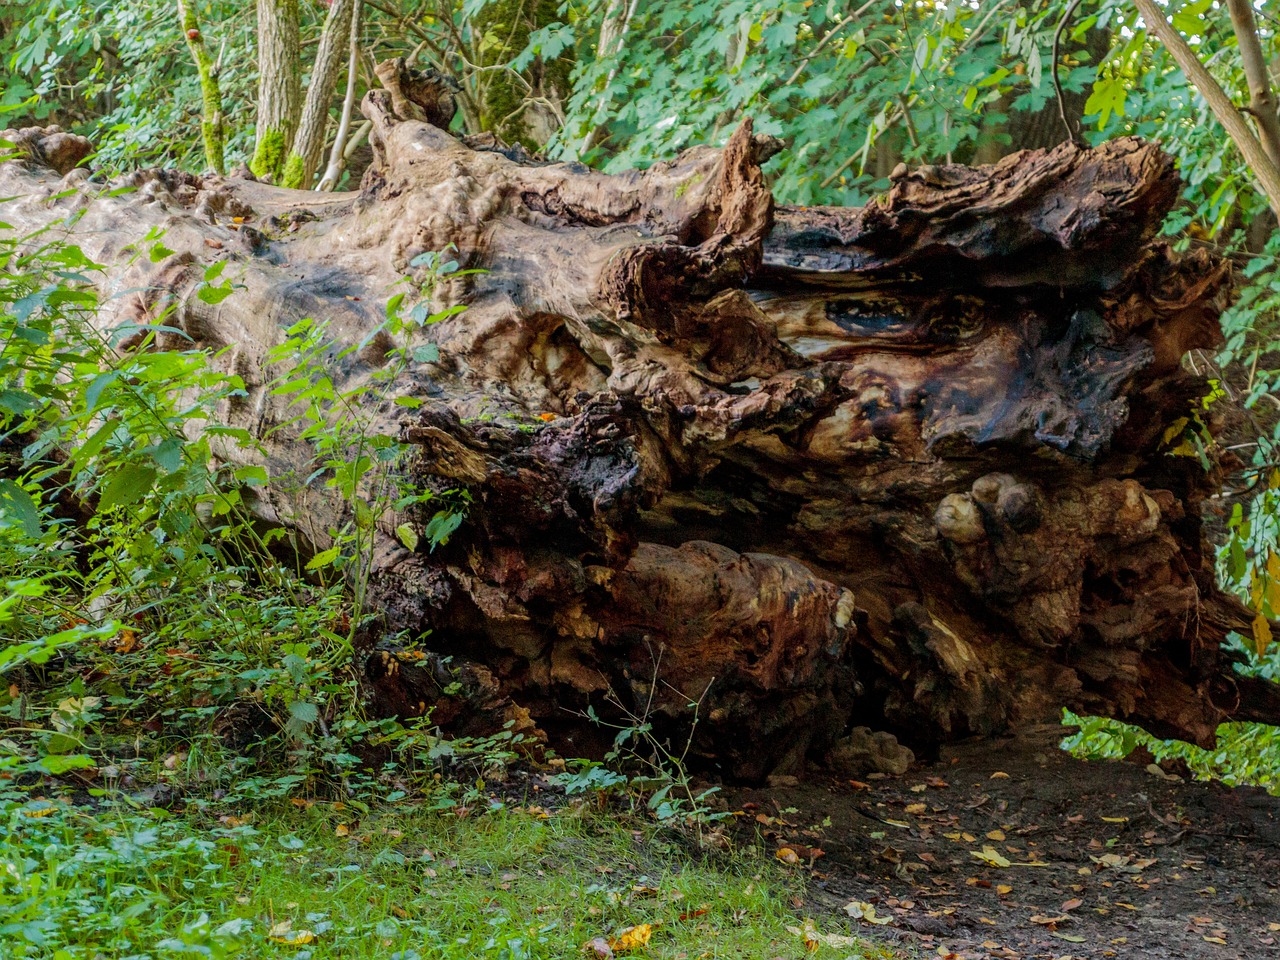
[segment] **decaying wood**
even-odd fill
[[[699,147],[642,171],[607,176],[575,164],[532,163],[458,140],[423,119],[448,91],[428,88],[414,107],[414,79],[391,69],[399,89],[367,95],[375,159],[358,193],[321,197],[228,178],[148,171],[133,175],[134,194],[109,196],[77,170],[62,179],[34,162],[0,167],[7,221],[25,228],[78,213],[71,236],[108,269],[103,291],[136,291],[107,301],[103,325],[156,317],[163,304],[179,303],[174,323],[244,378],[249,396],[228,401],[224,419],[263,434],[288,416],[267,388],[266,353],[297,318],[324,317],[342,345],[365,340],[420,253],[451,248],[463,267],[485,270],[444,282],[433,306],[465,303],[469,309],[421,332],[440,359],[411,365],[396,392],[425,402],[411,414],[389,402],[367,410],[370,428],[397,432],[418,451],[409,472],[424,487],[468,489],[475,504],[447,546],[406,550],[392,531],[426,515],[383,515],[371,591],[389,630],[430,633],[425,663],[384,648],[368,653],[371,694],[382,710],[462,720],[454,675],[488,718],[557,737],[590,735],[580,711],[619,703],[677,737],[688,734],[697,704],[696,754],[727,772],[750,777],[820,761],[854,725],[895,732],[914,747],[1056,718],[1062,707],[1135,721],[1158,733],[1208,744],[1223,719],[1277,719],[1276,688],[1236,677],[1219,643],[1249,615],[1217,589],[1199,514],[1219,477],[1167,449],[1165,429],[1197,408],[1208,387],[1179,364],[1186,351],[1215,345],[1227,271],[1204,253],[1176,256],[1152,237],[1179,190],[1170,158],[1138,139],[1012,155],[992,167],[899,169],[889,194],[860,209],[776,207],[760,166],[780,145],[743,124],[722,150]],[[254,490],[256,511],[318,550],[347,506],[276,482]],[[266,441],[273,475],[309,475],[312,451],[281,432]],[[215,307],[191,297],[207,264],[222,259],[241,291]],[[391,344],[377,336],[336,372],[342,389],[368,380]],[[175,256],[125,265],[122,250],[156,225]]]

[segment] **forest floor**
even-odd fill
[[[939,762],[918,767],[902,777],[726,790],[727,802],[749,814],[782,860],[799,860],[794,869],[811,871],[809,913],[821,923],[849,915],[846,904],[867,904],[876,923],[857,919],[858,931],[925,956],[949,958],[1152,958],[1189,960],[1280,956],[1280,800],[1260,789],[1164,778],[1131,761],[1079,761],[1057,748],[1061,727],[1019,739],[974,742],[944,750]]]

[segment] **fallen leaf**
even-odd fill
[[[1074,943],[1081,943],[1086,942],[1086,937],[1078,935],[1059,932],[1053,932],[1050,935],[1058,939]]]
[[[581,951],[588,956],[598,958],[598,960],[607,960],[615,955],[607,940],[602,937],[596,937],[584,944]]]
[[[1064,914],[1058,916],[1038,915],[1034,915],[1029,919],[1033,923],[1041,925],[1055,925],[1069,920],[1070,918]]]
[[[1068,912],[1078,908],[1083,904],[1083,900],[1078,898],[1073,898],[1064,902],[1061,906],[1061,911]]]
[[[624,929],[618,936],[608,942],[609,948],[615,953],[627,952],[646,946],[652,936],[653,924],[641,924]]]
[[[1204,941],[1226,946],[1228,942],[1224,939],[1216,936],[1206,936],[1202,938]]]
[[[983,847],[982,851],[969,851],[972,856],[991,866],[1004,868],[1011,866],[1011,861],[1002,855],[992,847],[988,845]]]
[[[348,825],[340,823],[335,828],[335,836],[342,837],[348,836],[350,831]]]
[[[1002,841],[1006,840],[1006,835],[1002,830],[996,829],[991,831],[990,831],[985,835],[987,839],[995,841]]]
[[[996,771],[990,775],[989,779],[1007,779],[1011,776],[1005,772],[1001,771]]]
[[[874,906],[865,902],[855,900],[845,905],[844,910],[850,917],[873,924],[880,925],[891,923],[891,918],[878,916]]]
[[[917,815],[925,813],[927,809],[927,805],[924,803],[913,803],[905,807],[905,813],[912,815]]]
[[[800,858],[794,849],[787,847],[782,847],[775,852],[775,858],[784,863],[792,865],[800,863]]]
[[[822,934],[811,919],[805,919],[803,927],[787,926],[787,931],[803,940],[807,951],[815,952],[819,946],[825,945],[837,949],[844,949],[860,945],[861,941],[856,937],[832,934]]]
[[[315,942],[316,936],[313,931],[304,929],[292,930],[292,920],[284,920],[273,925],[268,931],[267,939],[272,942],[293,946],[302,946]]]
[[[1129,819],[1128,817],[1108,817],[1104,816],[1100,818],[1105,822],[1112,823],[1127,823]]]
[[[996,886],[997,895],[1004,896],[1009,895],[1013,889],[1011,885],[1001,884]]]

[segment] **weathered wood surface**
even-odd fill
[[[225,420],[261,433],[287,417],[268,389],[265,356],[293,320],[322,316],[341,343],[359,342],[382,321],[385,302],[420,253],[454,247],[461,266],[485,270],[440,286],[436,306],[465,302],[467,311],[423,331],[441,358],[412,366],[396,390],[427,402],[411,416],[389,403],[367,410],[371,428],[398,431],[420,451],[410,469],[422,484],[469,489],[475,506],[447,547],[407,551],[392,533],[406,516],[383,515],[372,592],[390,630],[429,631],[434,658],[416,665],[369,653],[370,694],[381,709],[474,723],[510,719],[557,737],[590,735],[580,710],[614,698],[681,738],[699,702],[695,753],[726,771],[749,777],[817,762],[853,724],[891,730],[917,746],[1054,718],[1063,707],[1135,721],[1160,734],[1209,743],[1218,722],[1235,717],[1276,719],[1276,690],[1235,677],[1219,642],[1249,616],[1217,588],[1199,514],[1219,477],[1161,444],[1165,429],[1196,406],[1208,387],[1179,363],[1187,350],[1215,345],[1229,274],[1205,254],[1175,255],[1152,237],[1179,190],[1170,158],[1136,139],[1016,154],[991,167],[899,169],[889,194],[860,209],[775,207],[761,166],[781,145],[742,125],[723,150],[697,148],[643,171],[607,176],[575,164],[542,164],[461,142],[421,119],[402,119],[410,87],[365,98],[376,158],[357,193],[318,196],[242,180],[150,170],[131,176],[136,193],[109,197],[79,169],[61,176],[35,160],[0,167],[5,219],[23,229],[77,213],[72,235],[96,260],[113,264],[154,225],[177,255],[108,269],[103,290],[146,290],[109,300],[103,325],[149,318],[176,301],[174,322],[246,380],[249,395],[226,406]],[[346,505],[278,483],[257,492],[256,510],[317,550]],[[207,263],[225,258],[240,292],[214,307],[191,296]],[[276,434],[268,443],[272,474],[309,474],[311,450]],[[377,337],[337,374],[343,387],[367,380],[391,344]],[[449,677],[461,678],[464,694],[444,696]],[[420,117],[442,109],[429,89]]]

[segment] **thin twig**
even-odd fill
[[[1060,19],[1054,34],[1052,48],[1051,72],[1056,96],[1059,115],[1069,141],[1078,143],[1078,132],[1072,128],[1066,114],[1065,97],[1059,75],[1060,52],[1060,43],[1063,32],[1071,20],[1081,0],[1072,0]]]

